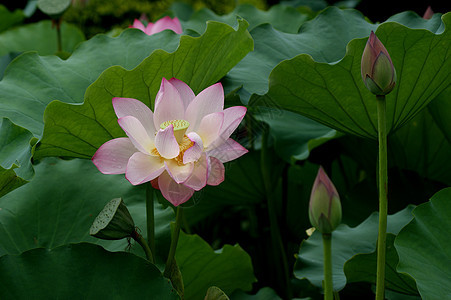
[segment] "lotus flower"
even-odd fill
[[[337,190],[325,172],[322,167],[320,167],[312,189],[309,205],[309,218],[312,225],[322,233],[328,234],[332,232],[341,222],[342,213],[340,199]]]
[[[147,34],[147,35],[151,35],[162,31],[168,29],[173,31],[178,34],[182,34],[182,28],[179,19],[176,17],[172,19],[168,16],[167,16],[160,19],[154,23],[150,22],[148,23],[147,27],[140,21],[137,19],[135,19],[133,25],[129,26],[132,28],[136,28],[141,30]]]
[[[391,92],[395,86],[396,78],[396,72],[388,52],[384,46],[373,32],[372,30],[364,50],[361,61],[361,72],[362,78],[367,88],[375,95],[385,95]]]
[[[175,206],[185,202],[197,191],[208,185],[219,185],[224,179],[225,170],[223,163],[233,160],[248,152],[245,148],[229,137],[240,123],[246,112],[246,108],[241,106],[230,107],[224,110],[224,94],[222,85],[218,83],[207,88],[196,96],[188,85],[176,78],[169,80],[163,79],[155,100],[155,108],[153,113],[142,101],[130,98],[113,98],[113,105],[119,124],[128,137],[117,138],[109,141],[102,145],[93,156],[92,161],[103,174],[125,174],[126,179],[133,185],[138,185],[158,178],[158,186],[165,198]]]

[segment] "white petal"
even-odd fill
[[[205,153],[203,153],[200,159],[195,163],[194,164],[194,168],[191,175],[183,184],[195,190],[196,191],[198,191],[203,188],[207,184],[208,170],[209,169],[207,157]]]
[[[216,112],[218,113],[207,114],[201,121],[199,127],[196,132],[202,139],[204,147],[208,148],[210,144],[214,141],[219,137],[220,129],[222,128],[224,119],[224,112]]]
[[[190,127],[188,128],[188,132],[197,130],[203,117],[207,115],[215,112],[219,112],[223,111],[224,101],[224,92],[221,83],[217,83],[205,89],[197,95],[187,108],[185,115],[185,120],[190,123]]]
[[[207,184],[210,185],[216,186],[223,182],[225,178],[225,168],[221,161],[220,161],[214,157],[209,157],[210,162],[209,166],[209,170]]]
[[[177,184],[170,176],[166,171],[159,176],[158,181],[158,185],[161,192],[164,198],[168,200],[169,202],[175,206],[177,206],[189,200],[194,193],[194,190],[181,184]]]
[[[218,147],[207,152],[208,155],[216,158],[223,163],[233,160],[247,153],[249,151],[248,150],[232,139],[230,138],[224,143],[223,143]]]
[[[128,161],[133,154],[138,151],[131,142],[129,138],[116,138],[105,143],[98,149],[92,158],[93,162],[99,170],[101,172],[104,174],[121,174],[125,173]]]
[[[191,88],[185,83],[179,79],[173,78],[168,81],[178,90],[182,101],[183,102],[185,111],[189,105],[195,97],[195,95]]]
[[[189,148],[184,152],[183,157],[183,163],[185,164],[196,161],[199,159],[204,149],[203,142],[201,138],[197,133],[193,132],[192,132],[187,135],[189,139],[193,142],[193,146]]]
[[[174,181],[178,183],[182,183],[186,181],[191,175],[193,171],[194,164],[193,163],[183,164],[179,165],[175,160],[166,160],[165,163],[165,167],[167,171]]]
[[[153,137],[155,134],[155,129],[153,121],[153,113],[147,105],[140,101],[132,98],[123,98],[115,97],[112,101],[115,112],[118,118],[121,118],[127,116],[132,116],[136,118],[143,125],[147,132],[150,137]]]
[[[155,137],[155,145],[157,150],[161,156],[167,159],[172,159],[179,155],[180,149],[179,145],[174,135],[173,125],[170,125],[163,130],[160,129]]]
[[[153,180],[161,174],[164,170],[164,165],[163,161],[160,157],[152,156],[139,152],[134,153],[128,163],[125,176],[128,181],[134,185],[136,185]]]
[[[155,147],[153,139],[149,136],[144,126],[140,123],[138,119],[132,116],[124,116],[126,117],[118,118],[118,122],[121,127],[125,132],[130,139],[134,146],[141,152],[149,154],[151,150]]]
[[[185,110],[180,95],[178,91],[170,82],[163,77],[159,92],[157,94],[155,102],[154,117],[154,124],[156,129],[160,129],[161,124],[166,121],[176,120],[180,120],[184,118]]]
[[[247,108],[242,106],[234,106],[227,109],[223,111],[224,113],[224,120],[218,138],[210,144],[208,150],[213,149],[219,146],[226,141],[227,141],[230,136],[237,127],[238,127],[246,113]]]

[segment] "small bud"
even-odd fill
[[[115,198],[109,202],[99,214],[94,221],[90,229],[90,235],[101,239],[112,240],[117,240],[129,237],[131,237],[135,231],[135,225],[133,220],[127,208],[123,202],[121,198]]]
[[[309,218],[312,225],[322,233],[331,233],[341,222],[342,213],[340,199],[337,191],[333,184],[325,172],[322,167],[320,167],[311,192],[309,207]]]
[[[372,30],[371,33],[364,49],[361,62],[361,72],[362,78],[367,88],[375,95],[385,95],[391,92],[395,86],[396,78],[396,72],[389,54],[384,46],[373,32]]]

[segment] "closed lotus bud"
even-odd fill
[[[395,86],[396,78],[396,72],[389,54],[384,46],[373,32],[372,30],[371,33],[364,49],[361,62],[361,72],[362,78],[367,88],[375,95],[385,95],[391,92]]]
[[[320,167],[311,192],[309,207],[309,218],[312,225],[323,234],[330,234],[341,222],[342,213],[340,199],[337,190],[325,172],[322,167]]]
[[[112,240],[116,240],[125,238],[132,237],[135,231],[135,225],[133,220],[127,208],[123,202],[121,198],[115,198],[109,202],[99,214],[94,221],[90,229],[90,235],[101,239]]]

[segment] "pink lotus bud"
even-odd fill
[[[389,54],[384,46],[373,32],[372,30],[362,55],[361,66],[361,72],[362,78],[367,88],[375,95],[385,95],[391,92],[395,86],[396,78],[396,72]]]
[[[322,233],[330,233],[335,230],[337,226],[341,223],[341,219],[342,215],[340,199],[337,190],[325,172],[322,167],[320,167],[311,192],[309,207],[309,218],[312,225]]]
[[[430,6],[428,6],[423,16],[423,19],[431,19],[434,13]]]

